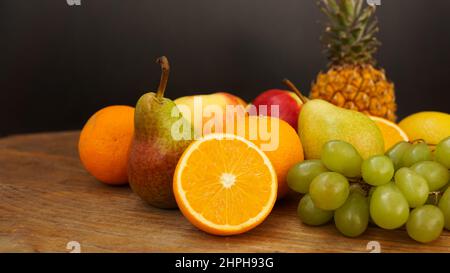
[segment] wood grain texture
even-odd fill
[[[187,221],[178,210],[162,210],[151,207],[142,202],[127,186],[119,187],[106,186],[98,182],[83,169],[77,155],[78,132],[64,132],[60,133],[21,135],[0,139],[0,252],[68,252],[66,246],[69,241],[76,241],[80,243],[82,252],[368,252],[366,246],[368,242],[374,240],[380,243],[382,252],[450,252],[450,233],[446,230],[437,241],[429,244],[419,244],[410,239],[404,230],[387,231],[371,226],[363,236],[353,239],[342,237],[332,224],[321,227],[309,227],[302,224],[296,216],[296,206],[300,197],[294,194],[279,202],[265,222],[251,231],[241,235],[229,237],[212,236],[198,230]]]

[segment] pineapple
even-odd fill
[[[365,0],[320,0],[319,5],[322,11],[327,15],[329,20],[323,38],[326,53],[329,60],[329,70],[325,73],[320,72],[312,86],[310,97],[324,99],[338,106],[354,110],[395,121],[396,117],[396,103],[393,83],[387,80],[384,70],[375,66],[376,61],[373,56],[380,44],[374,35],[378,32],[377,21],[374,15],[376,6],[370,6],[363,7]]]

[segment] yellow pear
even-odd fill
[[[299,116],[298,126],[298,132],[304,148],[306,159],[319,159],[322,147],[327,142],[331,140],[340,140],[345,141],[353,145],[364,159],[374,155],[384,154],[384,140],[381,132],[375,123],[367,116],[359,112],[338,107],[328,102],[318,99],[310,100],[304,104]]]

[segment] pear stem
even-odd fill
[[[164,55],[156,60],[156,63],[160,64],[162,72],[161,73],[161,77],[159,85],[156,93],[156,97],[159,99],[163,98],[164,97],[164,93],[167,85],[169,75],[170,67],[168,60]]]
[[[299,89],[289,80],[284,78],[283,83],[286,85],[299,97],[303,104],[304,104],[309,101],[309,99],[303,95]]]

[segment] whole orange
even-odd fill
[[[296,130],[283,120],[275,117],[261,116],[246,116],[244,125],[239,126],[238,120],[235,125],[235,134],[242,136],[254,143],[267,155],[273,166],[277,175],[278,185],[278,191],[277,195],[278,199],[284,197],[287,193],[289,189],[286,180],[289,169],[295,164],[304,160],[303,146],[297,133]],[[245,126],[245,133],[242,132],[244,127]]]
[[[97,179],[103,183],[115,185],[125,184],[128,182],[127,173],[127,162],[134,131],[134,107],[118,105],[116,106],[109,106],[100,110],[91,116],[81,131],[78,147],[80,159],[87,171]]]

